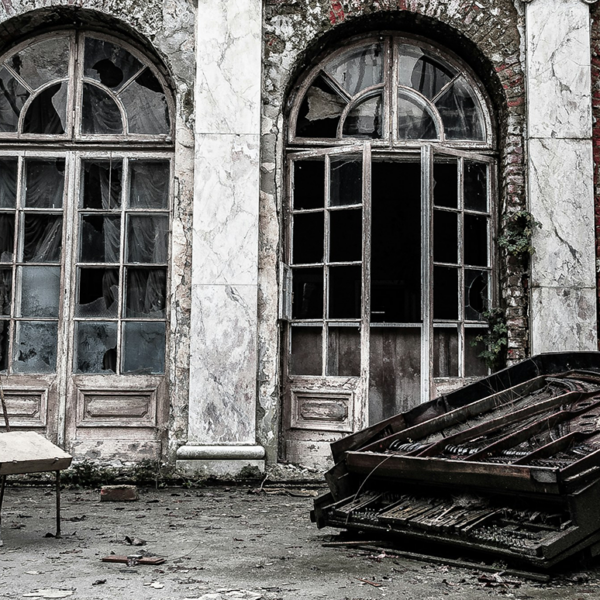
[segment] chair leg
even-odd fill
[[[56,533],[55,537],[60,539],[61,535],[60,509],[60,471],[56,471]]]
[[[1,512],[5,489],[6,475],[1,476],[0,491],[0,547],[4,545],[3,544],[1,533],[1,525],[2,519]]]

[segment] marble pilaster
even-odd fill
[[[542,226],[534,232],[533,243],[531,293],[531,353],[597,349],[597,328],[595,306],[595,289],[593,167],[591,132],[591,87],[589,7],[579,0],[536,0],[526,5],[528,123],[529,211]]]
[[[184,471],[215,475],[234,474],[245,467],[263,469],[264,449],[256,444],[257,357],[259,164],[262,2],[258,0],[199,0],[197,30],[197,76],[195,93],[196,127],[195,146],[195,179],[192,272],[192,297],[188,442],[177,451],[178,467]]]

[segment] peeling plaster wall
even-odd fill
[[[525,118],[523,12],[520,0],[478,0],[474,2],[462,2],[458,0],[349,0],[266,0],[264,28],[259,261],[259,357],[257,423],[257,441],[265,446],[269,462],[276,461],[280,415],[280,364],[277,314],[281,216],[285,175],[283,169],[288,101],[296,80],[322,51],[331,50],[352,34],[386,29],[404,31],[424,36],[454,51],[472,67],[485,85],[495,105],[499,155],[499,218],[501,230],[503,216],[510,212],[526,208],[524,138]],[[527,274],[523,264],[502,255],[497,270],[500,276],[501,303],[506,309],[509,331],[508,360],[512,362],[526,358],[528,351],[528,313]]]
[[[173,186],[172,252],[170,301],[171,313],[169,317],[171,333],[167,354],[169,379],[167,393],[169,400],[168,441],[167,456],[171,459],[177,447],[186,441],[188,420],[189,338],[191,294],[191,248],[194,153],[194,110],[193,91],[195,72],[195,28],[196,10],[192,0],[0,0],[0,52],[5,50],[20,40],[48,29],[81,25],[121,36],[129,42],[136,44],[150,57],[154,56],[166,66],[165,74],[172,84],[176,110],[175,175]]]

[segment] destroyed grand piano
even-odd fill
[[[335,465],[326,475],[330,492],[316,499],[311,516],[319,527],[330,526],[389,540],[409,551],[416,540],[440,547],[468,550],[544,570],[579,552],[593,557],[600,553],[600,352],[541,354],[331,444]]]

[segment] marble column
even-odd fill
[[[259,162],[262,0],[199,0],[197,12],[197,78],[195,92],[195,188],[193,226],[191,351],[188,441],[177,453],[177,466],[184,471],[211,474],[234,474],[248,465],[264,469],[264,449],[256,444],[255,423],[257,384],[257,321]]]
[[[595,253],[591,98],[591,80],[590,21],[589,6],[581,0],[534,0],[526,4],[526,32],[529,210],[542,227],[534,232],[531,289],[531,353],[559,351],[597,350]]]

